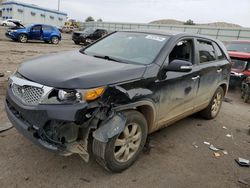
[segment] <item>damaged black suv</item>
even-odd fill
[[[33,59],[23,63],[14,75],[10,76],[5,106],[9,119],[19,131],[31,140],[43,147],[63,155],[78,154],[87,162],[90,154],[104,167],[114,172],[119,172],[129,167],[138,157],[147,140],[147,135],[168,125],[194,113],[199,112],[204,118],[209,119],[215,118],[219,112],[223,98],[227,91],[230,72],[229,57],[223,44],[218,41],[204,36],[182,33],[171,33],[163,31],[123,31],[112,33],[95,43],[78,51],[73,51],[50,55]]]

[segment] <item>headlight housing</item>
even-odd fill
[[[54,89],[42,102],[42,104],[62,104],[60,103],[66,104],[70,104],[82,102],[89,102],[95,100],[101,96],[104,92],[105,91],[105,87],[100,87],[96,88],[83,90],[69,89]]]

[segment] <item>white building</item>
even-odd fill
[[[45,8],[37,6],[32,4],[28,4],[15,1],[4,1],[2,4],[2,18],[3,20],[10,19],[14,19],[21,20],[22,24],[34,24],[32,23],[41,24],[47,24],[57,26],[63,26],[67,19],[67,13],[66,13],[59,11]]]

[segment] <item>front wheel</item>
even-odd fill
[[[20,34],[18,38],[18,41],[22,43],[27,43],[28,39],[27,35],[25,34]]]
[[[218,114],[221,108],[223,99],[224,97],[224,91],[222,87],[218,87],[207,108],[206,108],[200,112],[201,116],[205,118],[206,119],[214,119]]]
[[[133,110],[124,112],[125,117],[126,115],[127,121],[125,127],[122,133],[111,138],[105,146],[104,153],[104,158],[97,157],[97,160],[102,166],[109,170],[113,172],[120,172],[126,169],[132,165],[137,159],[145,144],[147,136],[148,130],[147,123],[145,118],[140,112]],[[102,144],[98,141],[94,139],[93,142],[93,148],[102,147]]]
[[[51,43],[57,45],[59,42],[59,38],[57,36],[53,36],[51,39]]]

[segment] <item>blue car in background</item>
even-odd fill
[[[40,24],[34,24],[27,26],[26,27],[21,24],[17,22],[13,22],[16,24],[16,27],[9,28],[6,33],[6,35],[9,39],[10,38],[15,41],[20,41],[18,42],[25,43],[29,41],[27,40],[38,40],[43,41],[47,43],[58,44],[61,39],[61,32],[55,27],[50,25]]]

